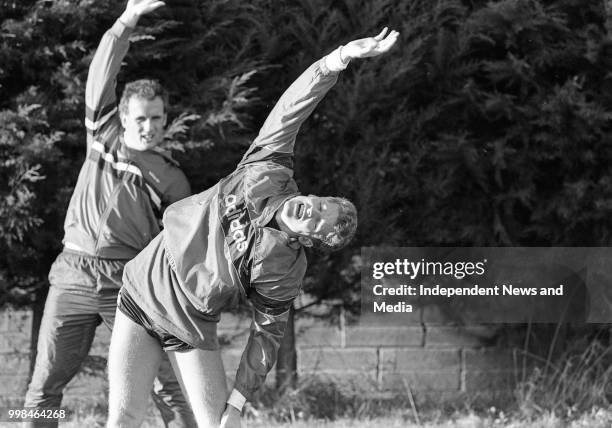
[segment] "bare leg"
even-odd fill
[[[195,415],[199,427],[218,427],[228,394],[225,373],[219,350],[212,351],[196,349],[185,351],[171,351],[167,352],[176,374]]]
[[[143,327],[137,324],[124,315],[121,311],[117,310],[111,341],[109,353],[109,415],[107,427],[112,428],[126,428],[139,427],[143,420],[147,409],[149,391],[150,391],[161,361],[163,352],[159,343],[147,333]]]
[[[177,379],[168,358],[166,354],[162,352],[162,358],[157,376],[153,385],[153,390],[150,394],[155,404],[159,410],[166,428],[192,428],[196,427],[195,419],[187,400]],[[109,296],[113,299],[104,298],[104,305],[99,312],[103,321],[112,331],[116,314],[117,300],[116,292]]]

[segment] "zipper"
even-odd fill
[[[95,248],[96,256],[99,249],[100,241],[100,237],[102,230],[103,226],[105,225],[108,218],[110,214],[111,209],[113,206],[112,202],[114,198],[122,188],[124,184],[123,178],[119,185],[115,188],[111,194],[108,199],[107,205],[102,213],[100,217],[99,223],[96,235]]]

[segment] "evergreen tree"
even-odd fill
[[[297,1],[167,0],[167,6],[143,20],[136,33],[117,90],[130,80],[147,76],[159,79],[172,92],[167,146],[175,150],[196,192],[206,189],[235,166],[280,94],[309,64],[346,40],[378,32],[384,25],[400,30],[402,40],[391,54],[381,61],[352,64],[298,135],[295,176],[302,191],[322,195],[343,194],[356,202],[361,220],[356,241],[344,251],[330,255],[311,254],[304,290],[320,298],[341,298],[347,308],[359,309],[359,252],[361,246],[609,245],[611,230],[608,219],[612,206],[612,177],[609,169],[612,86],[611,8],[609,0],[586,2],[575,0],[413,0],[301,0]],[[61,248],[62,221],[85,151],[83,92],[87,69],[96,45],[125,5],[123,0],[79,0],[13,1],[0,1],[0,178],[0,302],[26,303],[45,289],[48,267]]]

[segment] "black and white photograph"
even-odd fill
[[[0,427],[47,428],[612,428],[612,0],[0,0]]]

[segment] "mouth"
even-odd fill
[[[296,212],[296,216],[298,219],[302,219],[306,210],[305,205],[301,203],[298,203],[297,205]]]

